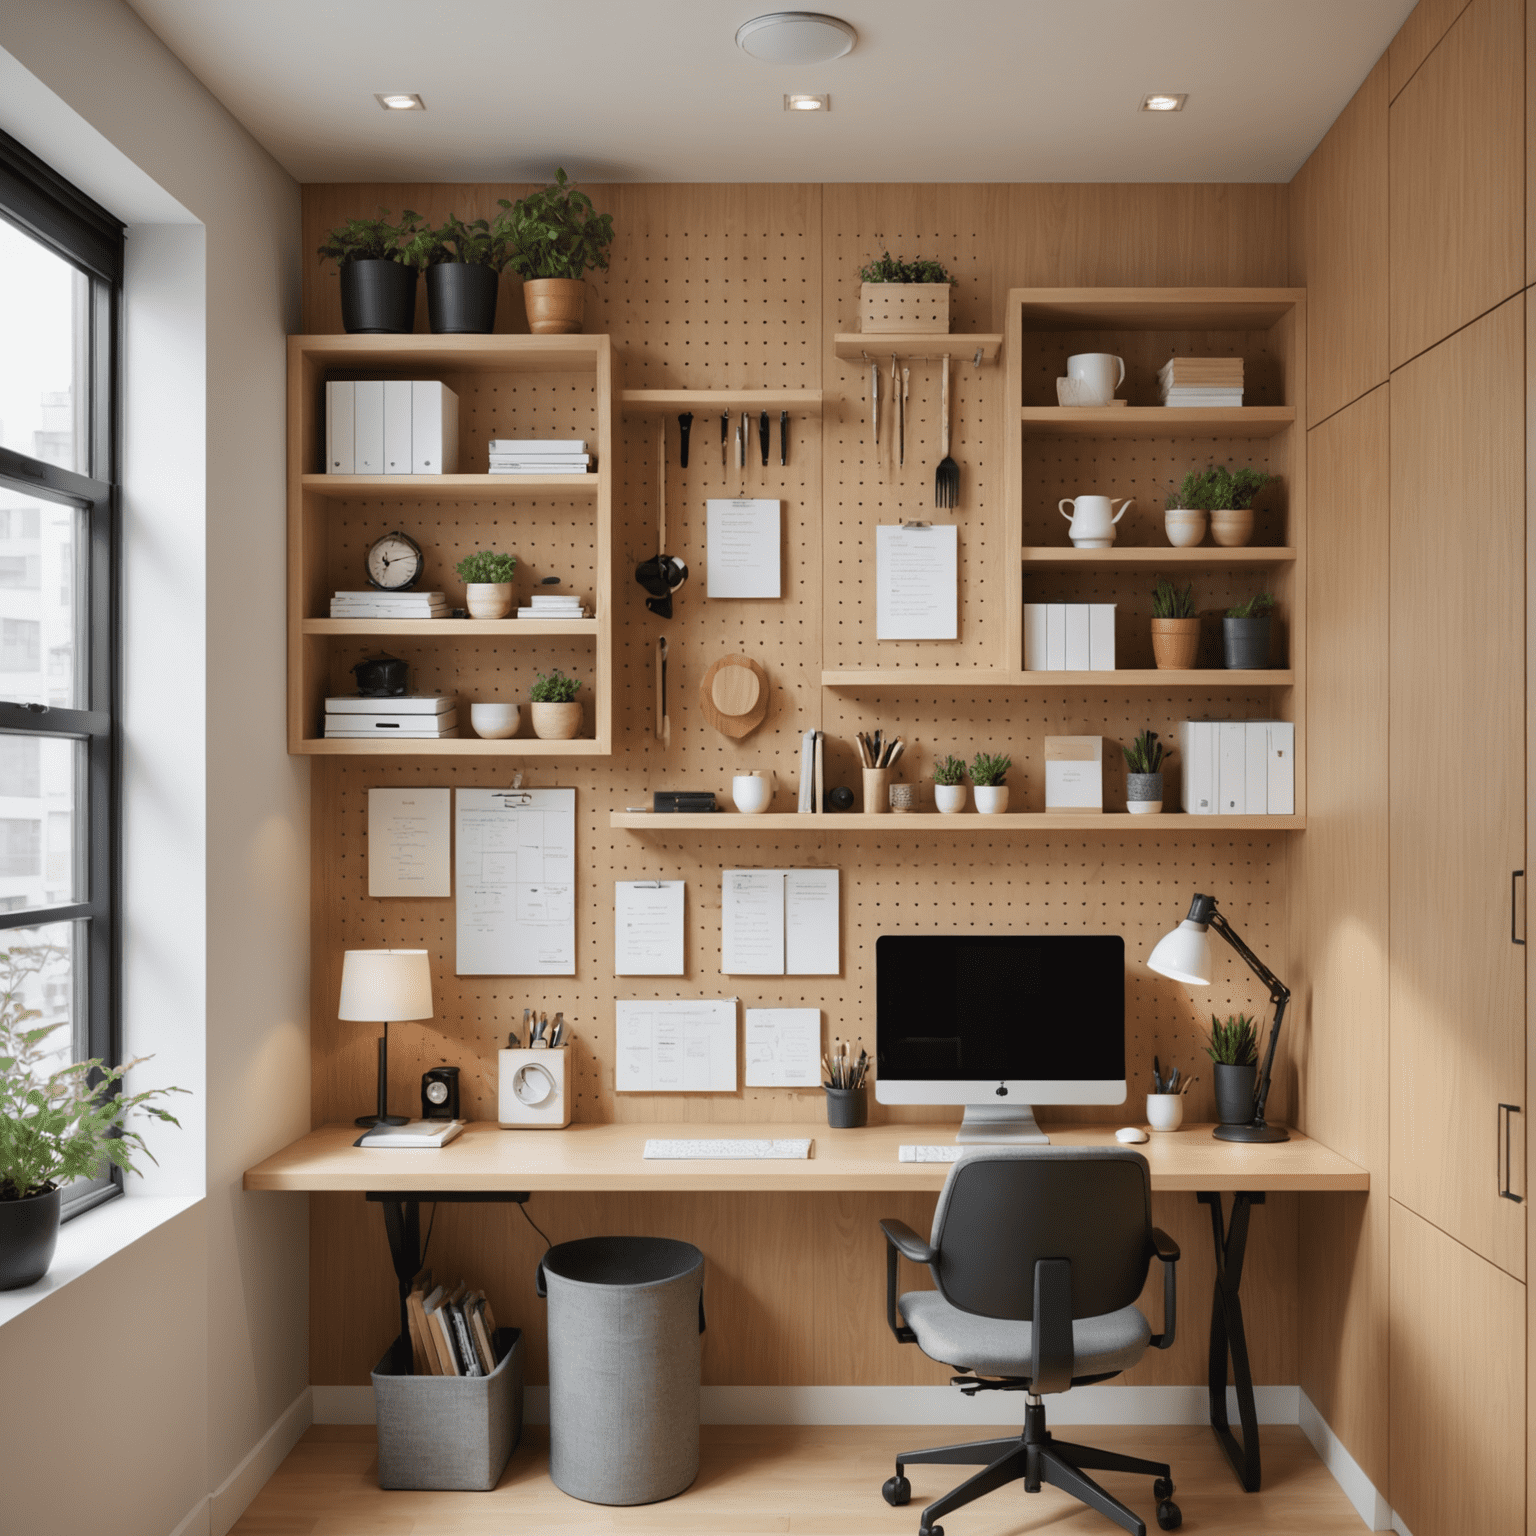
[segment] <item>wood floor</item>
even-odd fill
[[[916,1536],[919,1508],[961,1480],[965,1469],[914,1466],[912,1506],[891,1510],[879,1495],[896,1450],[1012,1432],[952,1428],[705,1426],[701,1472],[693,1487],[673,1501],[616,1509],[585,1504],[561,1494],[547,1477],[546,1429],[529,1428],[495,1491],[487,1493],[382,1492],[376,1485],[372,1427],[311,1427],[233,1529],[232,1536],[505,1536],[509,1533],[681,1532],[693,1536],[782,1533],[798,1536]],[[1257,1495],[1243,1494],[1207,1428],[1092,1428],[1062,1436],[1172,1463],[1187,1532],[1356,1536],[1365,1526],[1297,1428],[1286,1426],[1263,1429],[1265,1489]],[[1048,1488],[1036,1495],[1003,1489],[944,1519],[947,1536],[1074,1536],[1112,1532],[1115,1527]],[[1149,1480],[1099,1473],[1104,1485],[1138,1511],[1156,1534]]]

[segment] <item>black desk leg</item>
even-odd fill
[[[1224,1234],[1220,1192],[1199,1192],[1197,1199],[1210,1207],[1216,1264],[1208,1360],[1209,1421],[1246,1492],[1258,1492],[1261,1486],[1260,1449],[1251,1369],[1239,1293],[1251,1205],[1264,1203],[1264,1192],[1237,1192],[1233,1197],[1229,1226]],[[1242,1442],[1232,1434],[1227,1411],[1227,1365],[1230,1358],[1242,1430]]]
[[[398,1368],[407,1368],[411,1358],[408,1300],[412,1282],[421,1268],[419,1203],[413,1199],[392,1199],[385,1197],[380,1200],[392,1262],[397,1278],[400,1302],[400,1332],[395,1344]]]

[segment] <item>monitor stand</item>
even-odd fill
[[[1049,1138],[1038,1126],[1031,1106],[1026,1104],[992,1105],[967,1105],[956,1139],[957,1143],[1049,1144]]]

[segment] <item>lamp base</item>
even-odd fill
[[[1245,1124],[1218,1124],[1213,1131],[1213,1137],[1223,1141],[1241,1143],[1276,1143],[1289,1141],[1289,1133],[1284,1127],[1272,1126],[1260,1119]]]
[[[405,1126],[408,1122],[407,1117],[392,1115],[368,1115],[355,1118],[355,1125],[362,1128],[370,1128],[381,1125],[394,1126]]]

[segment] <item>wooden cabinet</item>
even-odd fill
[[[1525,950],[1512,942],[1512,872],[1524,866],[1525,715],[1524,298],[1515,298],[1395,373],[1391,382],[1390,697],[1391,1186],[1393,1197],[1517,1278],[1525,1276],[1524,1206],[1502,1197],[1500,1104],[1524,1104]],[[1513,1140],[1517,1162],[1523,1150],[1517,1127]]]

